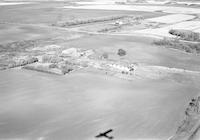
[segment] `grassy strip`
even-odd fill
[[[69,22],[60,23],[54,24],[52,24],[52,26],[67,27],[80,25],[85,24],[93,23],[102,22],[117,20],[127,18],[132,16],[113,16],[111,17],[97,18],[93,19],[81,20],[77,20]]]
[[[32,58],[29,58],[26,60],[23,59],[18,62],[12,63],[8,65],[8,68],[12,68],[28,65],[26,64],[31,64],[39,61],[38,60],[38,59],[34,57],[30,57]]]
[[[4,44],[0,44],[0,53],[9,52],[24,52],[25,50],[25,49],[29,48],[33,48],[39,44],[42,40],[38,40],[40,39],[36,40],[28,40],[16,41]]]
[[[188,140],[195,140],[199,139],[200,124],[199,126],[200,120],[199,116],[200,114],[200,96],[196,97],[198,98],[193,98],[188,105],[188,106],[185,111],[185,115],[184,119],[181,124],[178,128],[175,135],[169,140],[183,140],[181,139]]]
[[[50,64],[46,63],[47,64],[42,63],[38,63],[35,65],[29,65],[22,67],[29,70],[31,70],[47,73],[60,75],[64,75],[73,71],[75,68],[72,67],[68,65],[64,64],[48,63]]]
[[[200,43],[184,42],[179,41],[181,40],[175,39],[169,39],[165,38],[163,39],[154,41],[153,44],[161,46],[164,46],[180,50],[184,51],[188,53],[194,53],[199,54],[200,52]]]
[[[61,72],[63,71],[53,71],[53,70],[43,66],[33,66],[27,65],[29,66],[25,66],[23,67],[24,69],[36,71],[45,73],[59,75],[65,75]]]
[[[105,33],[115,31],[121,28],[120,26],[116,26],[116,27],[105,28],[98,31],[100,33]]]

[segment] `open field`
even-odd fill
[[[58,3],[52,2],[47,3],[49,4],[43,3],[39,3],[29,4],[25,6],[16,5],[16,6],[1,7],[0,12],[0,18],[1,16],[0,22],[2,23],[7,22],[12,23],[12,22],[16,23],[37,24],[45,24],[50,25],[59,21],[63,21],[80,20],[94,18],[98,18],[110,16],[114,16],[133,15],[138,15],[144,14],[146,18],[149,17],[154,17],[157,15],[154,13],[149,12],[141,11],[143,12],[135,11],[136,12],[130,11],[113,11],[111,10],[107,11],[91,9],[86,10],[78,9],[67,9],[61,8],[59,7],[63,6],[63,2],[56,2]],[[68,5],[68,3],[64,3],[64,5]],[[164,15],[161,12],[160,15]]]
[[[198,129],[199,125],[199,112],[190,107],[192,98],[198,98],[200,91],[200,55],[180,49],[168,47],[164,44],[155,45],[155,41],[159,41],[164,36],[170,39],[177,36],[168,33],[170,29],[185,29],[195,32],[199,32],[199,9],[182,5],[175,7],[165,2],[147,1],[152,5],[142,4],[116,4],[112,1],[78,2],[72,4],[68,1],[50,2],[36,2],[32,3],[4,6],[0,7],[0,107],[0,140],[80,140],[96,140],[95,136],[99,133],[111,129],[115,130],[110,135],[114,136],[114,140],[181,140],[179,135],[191,138],[186,140],[193,140],[192,138],[199,135]],[[190,40],[184,40],[179,37],[175,38],[182,43],[197,43]],[[61,26],[60,22],[68,26]],[[200,102],[195,102],[196,107]],[[188,114],[193,116],[186,118]]]
[[[108,10],[125,11],[140,11],[149,12],[162,11],[166,13],[171,13],[188,14],[199,14],[200,12],[200,10],[198,8],[194,8],[178,7],[173,7],[163,6],[159,6],[149,5],[151,6],[143,5],[82,5],[78,6],[65,6],[62,8],[77,9],[91,9],[104,10]]]
[[[8,3],[4,2],[0,2],[0,6],[5,6],[14,5],[18,5],[27,4],[31,4],[27,2],[15,2],[17,3],[13,2],[8,2],[10,3],[6,2]]]
[[[181,78],[182,84],[166,80],[151,81],[145,80],[146,81],[135,80],[131,82],[120,80],[107,76],[85,73],[80,73],[69,75],[65,77],[61,77],[34,72],[17,70],[1,71],[1,111],[1,126],[0,130],[1,138],[6,139],[18,138],[19,139],[38,139],[41,137],[44,139],[79,139],[88,140],[93,139],[95,134],[108,128],[113,128],[116,140],[125,139],[154,138],[163,140],[168,138],[175,133],[176,129],[179,124],[188,101],[195,96],[199,89],[193,82],[188,83],[189,79],[185,79],[187,86],[184,83],[182,78],[177,75],[177,78]]]
[[[190,8],[182,6],[177,7],[163,6],[156,6],[150,5],[152,6],[142,5],[119,5],[109,4],[105,5],[97,4],[90,5],[84,4],[86,5],[82,4],[78,6],[66,6],[63,8],[70,9],[83,9],[87,10],[96,9],[103,11],[105,10],[108,11],[114,11],[112,10],[119,11],[139,11],[153,13],[158,16],[154,17],[144,17],[144,21],[142,21],[139,23],[135,23],[130,26],[123,26],[125,25],[120,26],[120,28],[113,28],[109,26],[111,25],[106,25],[109,27],[104,27],[105,29],[103,30],[109,30],[109,28],[113,29],[111,31],[114,29],[114,32],[123,34],[135,34],[133,33],[147,34],[159,36],[164,37],[173,37],[168,33],[170,29],[180,29],[191,30],[197,32],[199,31],[199,19],[193,14],[198,14],[199,12],[197,8]],[[165,14],[165,15],[158,15],[161,13],[165,13]],[[88,30],[90,28],[84,27]],[[139,15],[143,17],[143,14]],[[168,15],[167,16],[166,13],[168,13]],[[101,26],[100,24],[99,29]],[[96,28],[95,25],[94,28]],[[165,25],[162,24],[167,24]]]

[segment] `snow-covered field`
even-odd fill
[[[150,4],[165,4],[171,1],[169,0],[158,1],[154,0],[147,0],[146,2]]]
[[[177,1],[165,0],[161,1],[151,0],[146,0],[146,3],[153,4],[166,4],[171,2],[175,4],[180,4],[187,5],[191,5],[195,4],[196,5],[200,5],[200,2],[198,1]]]
[[[200,21],[187,21],[179,23],[169,26],[168,28],[180,29],[184,29],[189,30],[196,31],[200,29]]]
[[[98,4],[94,5],[96,4],[92,5],[88,5],[72,6],[65,6],[61,8],[76,9],[89,9],[106,10],[111,10],[128,11],[140,11],[149,12],[162,11],[166,13],[170,13],[185,14],[200,14],[200,9],[195,8],[181,7],[162,6],[143,5],[118,5],[110,4],[104,5]]]
[[[200,2],[196,1],[190,1],[192,2],[186,1],[179,1],[175,3],[180,4],[191,5],[195,4],[196,5],[200,5]]]
[[[88,5],[101,4],[99,5],[104,4],[115,4],[115,0],[96,0],[94,1],[82,1],[74,2],[77,4],[84,5]]]
[[[136,31],[136,33],[151,34],[161,36],[167,37],[171,37],[173,36],[168,33],[170,29],[179,29],[190,30],[195,32],[199,32],[200,34],[200,21],[186,21],[184,22],[183,22],[172,25],[160,28],[152,29],[148,29],[140,30]]]
[[[15,5],[25,4],[29,4],[31,2],[8,2],[10,3],[6,2],[0,2],[0,6],[4,6]]]
[[[175,23],[183,21],[190,20],[195,18],[196,17],[192,15],[180,14],[172,14],[174,15],[169,15],[153,18],[147,19],[148,21],[162,23],[170,24],[171,23]]]

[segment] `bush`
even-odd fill
[[[12,68],[16,67],[25,66],[25,65],[33,63],[38,62],[38,59],[34,57],[32,57],[25,59],[21,59],[17,62],[13,62],[8,65],[8,68]]]
[[[73,68],[66,66],[62,66],[61,69],[62,73],[65,74],[70,72],[74,69]]]
[[[28,61],[23,59],[21,59],[18,63],[17,65],[22,66],[28,64]]]
[[[56,26],[65,27],[75,26],[79,25],[92,23],[103,22],[116,20],[128,18],[133,17],[131,16],[121,15],[123,16],[114,16],[108,17],[94,18],[79,20],[74,20],[60,23],[54,24],[52,24],[52,26]]]
[[[12,68],[16,67],[16,62],[11,62],[13,63],[8,64],[8,68]]]
[[[103,59],[108,59],[108,54],[107,53],[103,53],[101,57]]]
[[[29,64],[33,63],[38,62],[38,58],[32,57],[31,57],[27,59],[27,63]]]
[[[181,38],[182,39],[188,41],[200,41],[200,34],[198,33],[193,32],[188,30],[176,30],[172,29],[168,32],[171,34]]]
[[[31,64],[39,61],[38,60],[38,59],[34,57],[32,57],[25,59],[21,59],[17,64],[17,65],[22,66],[29,64]]]
[[[126,51],[122,49],[118,49],[118,53],[116,53],[120,56],[125,56],[126,55]]]
[[[179,43],[180,42],[176,39],[169,39],[165,38],[163,39],[154,41],[153,44],[163,46],[171,46],[177,44],[175,43]]]

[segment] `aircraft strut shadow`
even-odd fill
[[[99,138],[100,138],[104,137],[108,139],[115,139],[113,138],[115,137],[106,135],[114,130],[112,129],[110,129],[102,133],[98,133],[100,134],[94,137]]]

